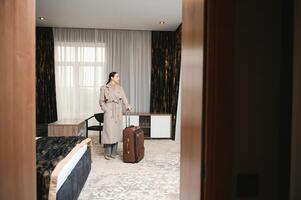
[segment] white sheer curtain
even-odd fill
[[[150,97],[151,55],[151,31],[125,31],[86,29],[54,28],[55,60],[55,69],[58,117],[59,119],[76,118],[85,118],[97,112],[101,112],[98,102],[99,96],[99,88],[106,83],[108,74],[112,71],[118,71],[121,77],[121,84],[123,87],[131,105],[136,112],[149,112]]]

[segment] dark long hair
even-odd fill
[[[108,82],[107,80],[106,86],[109,82],[110,83],[112,77],[113,77],[119,72],[111,72],[109,75]]]

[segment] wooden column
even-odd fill
[[[32,200],[36,199],[36,180],[35,157],[35,0],[0,0],[0,81],[0,90],[1,94],[0,101],[0,193],[0,199],[11,200]]]

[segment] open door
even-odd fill
[[[203,160],[204,172],[202,200],[232,200],[232,127],[231,118],[233,110],[233,76],[235,63],[234,56],[235,40],[234,36],[235,30],[235,0],[207,0],[206,7],[206,31],[205,74],[204,79],[205,83],[204,102],[204,127],[203,132],[204,136],[203,149]]]

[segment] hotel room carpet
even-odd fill
[[[92,151],[92,167],[91,172],[79,197],[80,200],[91,200],[95,199],[108,200],[179,200],[180,169],[180,143],[170,140],[145,140],[145,156],[143,160],[136,164],[123,163],[122,158],[122,143],[119,143],[118,150],[119,155],[116,159],[106,160],[104,159],[102,146],[98,142],[98,135],[90,132],[89,135],[93,142]]]

